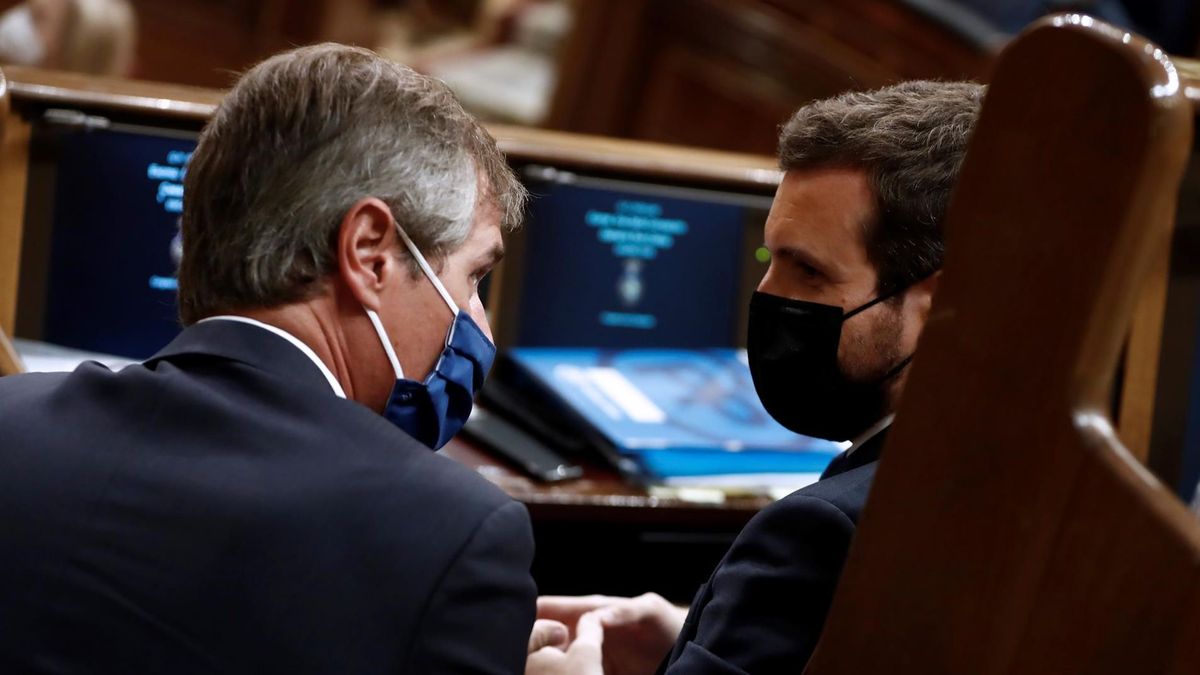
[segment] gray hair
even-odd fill
[[[379,197],[420,250],[435,263],[464,243],[473,225],[478,199],[491,199],[508,229],[518,225],[527,195],[487,132],[466,112],[444,84],[366,50],[332,43],[295,49],[270,58],[248,71],[228,94],[204,130],[187,169],[182,223],[184,252],[179,272],[179,312],[185,325],[214,314],[243,308],[268,307],[305,299],[317,293],[335,268],[336,238],[341,219],[352,205],[366,197]]]
[[[779,150],[781,169],[788,170],[839,166],[865,169],[876,200],[878,218],[868,226],[867,252],[878,274],[878,292],[885,293],[901,289],[931,275],[942,266],[944,247],[941,225],[986,91],[983,85],[963,82],[911,81],[867,92],[851,92],[804,106],[785,124],[780,134]]]

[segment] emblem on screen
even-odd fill
[[[641,277],[642,263],[639,259],[632,258],[625,260],[621,276],[617,285],[618,293],[625,307],[630,308],[637,305],[643,295],[643,282]]]

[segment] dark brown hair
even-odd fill
[[[779,144],[780,165],[785,170],[840,166],[865,168],[877,203],[877,219],[867,227],[867,252],[878,274],[878,290],[881,294],[904,288],[934,273],[942,264],[944,248],[941,224],[986,90],[982,85],[960,82],[913,81],[866,92],[851,92],[804,106],[782,127]]]

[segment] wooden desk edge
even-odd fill
[[[559,484],[542,483],[526,476],[466,439],[456,437],[441,453],[478,473],[528,508],[532,516],[541,521],[659,522],[676,524],[692,522],[705,525],[729,523],[743,524],[759,510],[773,501],[767,497],[736,497],[719,504],[698,503],[675,498],[657,497],[625,480],[614,470],[583,461],[585,472],[583,478]]]
[[[543,162],[595,170],[609,170],[742,187],[772,191],[782,177],[772,157],[708,150],[496,124],[488,124],[488,128],[505,154],[517,161]],[[203,123],[213,114],[224,95],[224,91],[170,84],[97,77],[14,66],[4,68],[14,104],[65,105],[89,107]]]

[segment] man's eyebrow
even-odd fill
[[[788,258],[819,270],[823,270],[824,266],[809,252],[803,249],[791,246],[785,246],[774,250],[772,255],[780,257]]]
[[[505,248],[502,243],[492,246],[481,259],[482,264],[489,267],[497,264],[504,258],[505,252]]]

